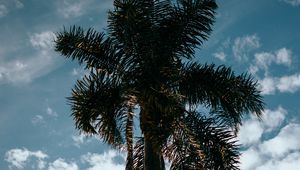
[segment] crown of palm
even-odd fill
[[[125,142],[128,153],[126,169],[143,169],[144,149],[143,138],[133,140],[134,113],[140,114],[140,127],[144,136],[150,136],[155,148],[161,152],[165,158],[171,160],[171,169],[237,169],[238,158],[239,154],[238,147],[233,140],[234,136],[228,126],[236,130],[241,123],[241,119],[244,113],[253,112],[259,116],[263,109],[263,103],[256,87],[256,82],[252,80],[251,76],[244,74],[236,76],[230,68],[223,66],[203,65],[190,61],[194,56],[194,49],[208,38],[214,18],[214,12],[216,5],[213,0],[178,0],[174,2],[169,0],[150,0],[146,1],[134,0],[114,0],[114,10],[109,12],[107,33],[100,33],[92,29],[85,31],[79,27],[74,27],[57,34],[56,49],[68,58],[75,59],[85,64],[90,73],[81,80],[78,80],[69,99],[72,109],[72,113],[78,129],[91,134],[99,134],[106,142],[120,148]],[[210,114],[202,114],[195,108],[200,105],[210,108]],[[139,109],[135,111],[138,105]]]

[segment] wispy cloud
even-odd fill
[[[88,11],[87,9],[93,1],[94,0],[62,0],[64,1],[59,1],[58,6],[58,10],[59,14],[66,18],[78,17],[84,14]]]
[[[287,76],[286,76],[279,78],[278,82],[277,87],[280,92],[288,92],[293,93],[299,90],[300,88],[300,74],[293,74],[295,75]]]
[[[43,116],[41,115],[35,115],[31,120],[31,121],[33,125],[41,125],[46,123]]]
[[[30,41],[33,47],[44,50],[52,50],[54,46],[55,34],[51,31],[43,31],[45,32],[35,33],[30,36]]]
[[[285,157],[281,159],[269,160],[265,162],[260,166],[255,169],[258,170],[297,170],[299,169],[300,159],[300,153],[298,152],[294,152],[296,153],[291,153],[286,156]]]
[[[79,169],[77,164],[73,162],[68,162],[61,158],[59,158],[52,162],[47,162],[46,159],[50,157],[45,153],[39,150],[37,151],[31,151],[25,148],[21,149],[15,148],[17,149],[12,149],[6,152],[5,157],[5,161],[7,161],[9,165],[8,167],[11,169],[25,169],[29,167],[39,170],[46,170],[44,169],[51,170],[77,170]]]
[[[252,51],[260,47],[261,46],[258,35],[253,34],[255,35],[248,35],[240,37],[237,37],[234,41],[234,43],[232,47],[232,51],[234,56],[237,60],[241,62],[242,61],[248,61],[248,54]]]
[[[291,75],[275,76],[271,76],[269,69],[275,65],[280,66],[284,66],[290,69],[293,63],[293,56],[292,51],[284,47],[272,52],[259,52],[254,54],[254,58],[249,67],[248,70],[251,74],[256,75],[257,78],[259,83],[259,87],[263,95],[269,95],[274,94],[277,92],[286,93],[286,92],[290,93],[294,93],[300,89],[300,74],[296,73]],[[258,73],[263,70],[264,76],[265,77],[261,78]]]
[[[274,94],[278,91],[281,92],[295,93],[296,92],[300,89],[300,74],[293,74],[293,75],[278,77],[266,77],[260,80],[259,79],[260,89],[261,90],[263,95],[267,95]]]
[[[79,169],[77,164],[74,162],[68,162],[61,158],[58,158],[58,159],[51,163],[49,163],[49,165],[48,170],[77,170]]]
[[[225,61],[226,59],[226,54],[223,52],[216,52],[218,53],[214,53],[213,56],[218,59],[222,61]]]
[[[6,16],[8,14],[8,10],[6,6],[2,4],[0,4],[0,18]]]
[[[291,122],[287,124],[284,124],[287,114],[288,114],[286,110],[280,106],[275,110],[266,110],[263,115],[262,120],[264,121],[260,121],[256,118],[252,117],[244,122],[244,126],[242,126],[239,135],[240,142],[246,149],[242,151],[241,162],[241,170],[277,170],[288,169],[295,170],[299,167],[294,165],[300,165],[300,140],[299,142],[300,134],[298,133],[300,130],[300,124]],[[249,122],[257,126],[247,126]],[[255,134],[255,133],[259,132],[259,135]]]
[[[0,3],[0,18],[3,17],[7,16],[10,11],[15,8],[20,9],[24,7],[24,4],[20,1],[22,0],[4,0],[4,1],[2,0]]]
[[[89,71],[83,67],[82,66],[80,67],[74,68],[71,73],[72,75],[78,77],[79,78],[83,78],[84,76],[89,74]]]
[[[220,43],[220,44],[215,53],[213,53],[213,56],[218,59],[222,61],[226,61],[227,54],[224,52],[231,47],[231,40],[232,39],[228,38],[226,39]]]
[[[75,146],[79,148],[80,148],[80,146],[86,143],[92,142],[91,141],[91,139],[87,136],[83,134],[78,134],[80,135],[72,135],[72,139],[74,143]]]
[[[279,50],[275,52],[276,56],[276,58],[275,62],[278,64],[287,65],[285,66],[290,66],[292,63],[292,54],[291,50],[289,50],[286,48],[283,48],[279,49]]]
[[[24,169],[31,168],[39,170],[77,170],[81,169],[80,164],[84,166],[86,170],[97,170],[101,169],[108,170],[123,170],[125,167],[125,154],[114,150],[109,150],[101,154],[95,153],[87,153],[80,156],[80,161],[77,162],[72,159],[74,161],[69,161],[63,158],[58,158],[53,161],[49,161],[49,156],[45,153],[39,150],[37,151],[31,151],[25,148],[21,149],[15,148],[17,149],[12,149],[6,152],[5,156],[5,160],[8,164],[9,169]]]
[[[249,119],[243,122],[243,125],[240,130],[238,137],[239,142],[244,145],[246,146],[259,142],[263,134],[264,133],[269,132],[281,125],[284,119],[287,114],[287,111],[281,107],[279,107],[275,110],[271,110],[267,109],[263,112],[262,117],[262,121],[260,121],[254,116],[253,116]]]
[[[264,70],[266,76],[267,75],[269,74],[269,67],[273,64],[281,65],[285,66],[290,67],[292,63],[292,51],[286,48],[282,48],[278,50],[277,50],[274,52],[263,52],[257,53],[253,56],[255,56],[254,60],[254,64],[251,64],[249,70],[252,74],[256,74],[259,70]]]
[[[35,56],[25,57],[21,59],[21,58],[6,62],[2,62],[0,65],[0,83],[11,83],[17,85],[20,83],[28,83],[32,81],[32,80],[41,76],[49,72],[54,65],[54,58],[49,52],[45,51],[40,51],[35,54]]]
[[[9,57],[10,53],[3,54],[8,58],[13,58],[8,60],[4,60],[3,57],[0,60],[2,60],[0,64],[0,83],[11,83],[17,85],[24,83],[29,83],[34,79],[46,74],[52,70],[53,68],[57,67],[57,57],[55,57],[53,50],[53,39],[54,41],[53,33],[49,31],[43,32],[34,34],[29,37],[29,41],[35,49],[32,55],[26,56],[19,56]],[[21,50],[23,49],[18,49]]]
[[[260,38],[255,34],[251,35],[246,35],[238,37],[232,40],[229,38],[228,38],[224,41],[220,43],[220,45],[216,51],[213,55],[216,59],[217,58],[222,61],[225,61],[227,55],[226,53],[227,53],[231,54],[228,56],[233,56],[236,61],[240,62],[244,62],[249,61],[249,59],[252,54],[252,52],[261,47]]]
[[[38,114],[33,117],[32,117],[31,121],[33,125],[45,126],[44,127],[48,124],[46,121],[47,120],[48,122],[47,118],[51,117],[52,118],[57,118],[58,116],[58,115],[51,107],[47,107],[45,113],[43,114]]]
[[[267,95],[274,94],[275,92],[278,88],[276,86],[277,78],[267,77],[264,78],[260,80],[259,81],[259,88],[261,92],[262,95]]]
[[[265,141],[259,146],[261,150],[263,150],[266,154],[270,155],[275,158],[279,158],[288,154],[289,152],[300,151],[300,133],[299,135],[300,128],[300,124],[290,123],[280,130],[279,134],[275,137],[271,139]]]
[[[300,162],[300,140],[299,142],[300,134],[299,136],[300,124],[290,123],[281,129],[279,133],[274,137],[270,139],[265,140],[257,144],[246,150],[242,153],[241,160],[241,169],[244,170],[283,170],[281,169],[297,170],[299,166]]]
[[[124,154],[119,153],[113,150],[109,150],[111,151],[105,152],[102,154],[88,153],[84,155],[81,157],[82,161],[89,164],[89,168],[86,170],[97,170],[101,169],[114,170],[122,170],[125,168],[124,165]]]
[[[287,3],[293,6],[299,6],[300,4],[300,0],[280,0]]]
[[[22,0],[14,0],[16,8],[23,8],[24,6],[24,4],[20,1]]]
[[[57,111],[54,111],[51,107],[47,107],[46,111],[47,115],[54,117],[57,117],[59,115],[55,112]]]
[[[48,155],[41,151],[40,150],[36,151],[29,151],[28,149],[24,148],[22,149],[12,149],[6,152],[5,157],[5,162],[6,160],[9,164],[9,168],[12,169],[16,168],[18,169],[22,169],[26,167],[26,165],[29,161],[29,160],[33,158],[38,159],[37,163],[37,167],[40,169],[43,169],[45,164],[44,159],[48,157]]]

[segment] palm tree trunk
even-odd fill
[[[127,114],[127,118],[126,129],[126,134],[127,150],[127,155],[126,166],[125,170],[132,170],[133,168],[133,107],[134,106],[130,105],[129,106]]]
[[[155,144],[153,144],[153,138],[155,138],[155,136],[151,136],[149,132],[147,132],[154,129],[152,128],[151,127],[151,116],[149,116],[149,110],[151,109],[145,109],[145,107],[141,107],[141,118],[140,116],[141,128],[142,132],[144,135],[144,170],[165,170],[164,160],[162,155],[159,148],[158,150],[159,146],[155,148]]]
[[[165,169],[164,162],[163,158],[160,152],[155,151],[151,141],[145,134],[144,141],[144,170],[163,170]]]

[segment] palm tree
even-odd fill
[[[126,170],[134,169],[157,170],[165,169],[164,160],[168,160],[171,164],[171,169],[181,170],[192,169],[238,169],[239,157],[239,148],[235,141],[235,136],[244,114],[251,113],[260,116],[264,106],[256,82],[247,74],[236,75],[229,67],[210,64],[203,65],[193,61],[196,48],[200,46],[209,36],[217,6],[214,0],[114,0],[114,9],[109,12],[107,31],[100,33],[91,28],[86,31],[80,27],[74,26],[67,30],[57,33],[56,50],[66,57],[84,64],[89,72],[82,80],[78,80],[72,91],[72,96],[68,98],[77,129],[88,134],[96,134],[101,136],[104,141],[119,149],[126,148],[127,152]],[[134,133],[133,128],[137,120],[143,136],[137,137]],[[209,112],[202,111],[198,108],[206,108]]]

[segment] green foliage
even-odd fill
[[[106,142],[117,148],[126,148],[128,153],[126,164],[126,169],[148,169],[152,166],[146,163],[149,156],[154,156],[158,160],[167,159],[171,164],[171,169],[238,169],[239,151],[234,138],[244,114],[253,113],[260,117],[264,106],[256,83],[249,74],[235,75],[231,69],[225,66],[205,65],[189,61],[194,58],[195,49],[201,45],[209,36],[214,18],[215,10],[217,6],[214,0],[114,0],[114,9],[109,12],[107,32],[100,33],[90,28],[86,31],[80,27],[74,26],[67,30],[57,33],[56,50],[66,57],[85,65],[90,73],[81,80],[78,80],[72,91],[72,96],[68,98],[77,129],[88,134],[98,134]],[[139,115],[140,126],[143,136],[135,139],[135,135],[133,130],[135,113]],[[199,104],[210,109],[210,113],[202,113],[195,109]],[[153,149],[149,151],[145,149],[149,143]],[[152,164],[164,164],[160,161]]]

